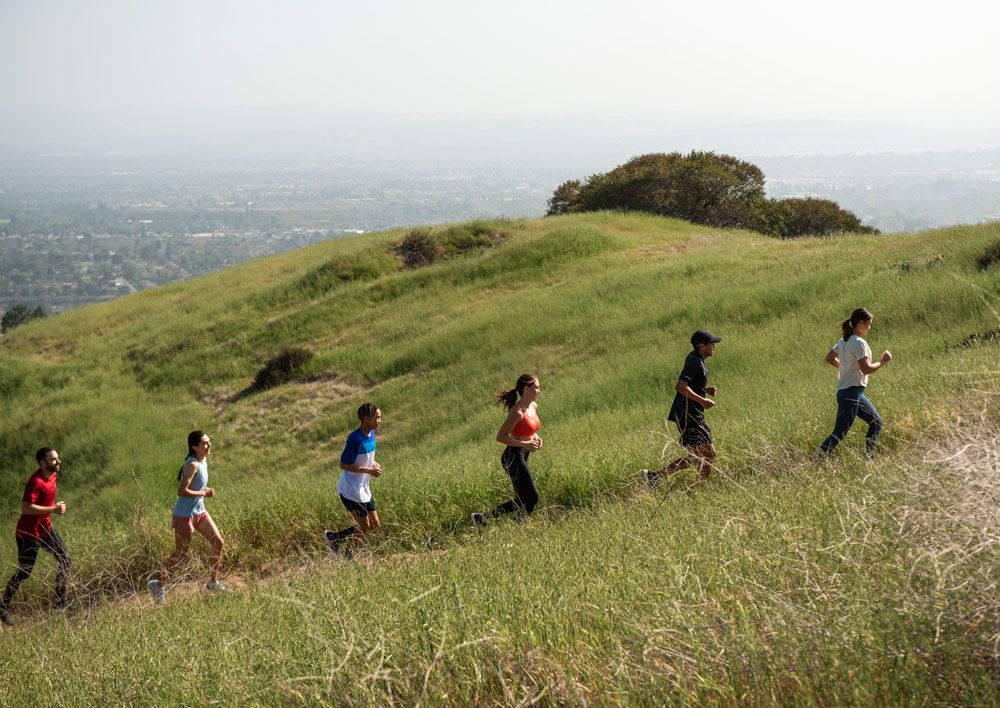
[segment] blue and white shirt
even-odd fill
[[[348,436],[344,451],[341,456],[341,463],[364,467],[370,467],[374,464],[376,445],[374,430],[370,431],[368,435],[364,435],[360,429],[356,429]],[[372,498],[369,483],[371,475],[364,473],[356,473],[343,470],[337,486],[338,493],[345,498],[362,503],[370,502]]]
[[[201,496],[191,497],[179,496],[173,508],[172,515],[179,517],[193,517],[205,512],[205,498]],[[197,470],[187,488],[193,491],[203,491],[207,485],[208,479],[208,469],[207,460],[200,462],[194,456],[190,456],[184,461],[185,468],[189,462],[193,462]]]

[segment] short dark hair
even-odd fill
[[[47,456],[49,452],[53,452],[55,448],[49,447],[43,447],[38,449],[36,453],[36,462],[40,463],[44,461]]]
[[[357,412],[358,418],[362,419],[366,417],[370,418],[374,417],[378,408],[375,403],[367,402],[360,406]]]

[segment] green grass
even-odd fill
[[[782,241],[641,215],[595,214],[502,223],[510,237],[498,245],[417,270],[401,270],[385,254],[405,231],[341,239],[26,325],[0,340],[0,495],[9,500],[0,522],[11,527],[35,448],[52,444],[64,459],[59,491],[70,512],[55,521],[74,554],[78,593],[138,588],[171,549],[168,518],[187,431],[201,427],[214,437],[211,510],[226,537],[231,571],[251,577],[277,564],[306,563],[308,574],[256,585],[226,599],[174,603],[155,613],[135,602],[94,610],[54,637],[46,621],[0,636],[11,677],[29,656],[51,658],[50,703],[60,691],[100,704],[160,695],[169,702],[314,702],[515,702],[544,690],[546,702],[912,702],[947,691],[946,702],[993,701],[988,662],[964,667],[961,641],[937,657],[924,621],[893,610],[909,592],[908,550],[892,533],[901,472],[891,461],[911,457],[925,440],[924,430],[959,398],[997,388],[997,342],[959,348],[962,338],[998,325],[1000,270],[978,270],[975,259],[1000,233],[995,224],[883,237],[850,236]],[[676,491],[662,504],[636,490],[636,472],[678,452],[663,419],[692,331],[702,326],[725,337],[709,365],[720,394],[709,418],[717,437],[723,479],[688,494]],[[844,463],[816,472],[805,463],[833,423],[835,372],[821,362],[843,318],[859,305],[875,312],[871,348],[893,350],[894,362],[873,377],[870,394],[887,422],[885,464],[872,468],[853,458],[862,445],[859,431],[842,444]],[[540,376],[544,449],[531,459],[546,512],[525,526],[500,524],[480,538],[466,532],[468,511],[496,504],[510,494],[493,437],[503,417],[491,397],[527,370]],[[362,564],[327,564],[316,542],[319,530],[347,522],[335,493],[339,452],[364,400],[376,400],[385,416],[377,455],[387,473],[373,484],[384,529]],[[259,394],[245,391],[264,362],[291,345],[316,352],[298,381]],[[19,618],[44,606],[45,560],[19,595]],[[183,675],[196,665],[206,683],[182,695]],[[10,570],[15,548],[0,546],[0,564]],[[94,677],[89,694],[72,693],[83,675]],[[188,626],[206,640],[194,645],[183,638]],[[857,509],[872,533],[858,537]],[[142,667],[125,670],[138,650]]]

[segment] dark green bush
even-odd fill
[[[839,232],[852,232],[877,234],[879,230],[863,225],[856,215],[849,211],[841,208],[837,203],[830,200],[814,198],[788,198],[777,200],[768,200],[761,208],[761,223],[757,226],[762,232],[782,238],[790,238],[807,235],[822,236]]]
[[[437,234],[432,233],[430,229],[413,229],[403,240],[392,247],[391,252],[408,268],[418,268],[442,261],[455,256],[495,246],[509,236],[508,232],[500,228],[498,222],[486,221],[474,221],[452,226]]]
[[[17,303],[5,312],[0,320],[0,332],[4,333],[20,325],[35,319],[47,317],[44,307],[39,306],[31,308],[25,303]]]
[[[605,174],[593,175],[583,184],[571,180],[560,185],[549,202],[549,214],[603,210],[638,210],[720,227],[751,226],[757,207],[764,199],[764,175],[755,165],[727,155],[720,155],[710,152],[692,152],[686,155],[657,153],[639,156]]]
[[[548,208],[547,215],[556,215],[575,212],[581,210],[581,205],[578,198],[582,183],[578,180],[568,180],[557,187],[552,196],[548,201]]]
[[[710,152],[692,152],[685,155],[676,152],[668,154],[658,153],[641,155],[607,173],[590,176],[585,183],[572,179],[558,186],[549,201],[548,215],[604,210],[642,211],[718,227],[738,227],[752,229],[784,238],[808,234],[822,235],[838,231],[878,233],[875,229],[863,226],[857,217],[830,200],[812,199],[769,200],[765,198],[764,175],[757,166],[734,157]]]
[[[313,357],[313,352],[304,348],[292,347],[285,349],[277,356],[268,361],[265,365],[257,374],[254,381],[254,387],[260,389],[268,389],[291,380]]]
[[[985,248],[976,259],[977,267],[981,270],[985,270],[995,264],[1000,263],[1000,239]]]
[[[393,251],[400,259],[406,268],[416,268],[433,264],[444,256],[444,249],[432,235],[429,229],[414,229],[400,242],[394,246]]]

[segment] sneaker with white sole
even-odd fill
[[[207,592],[218,592],[227,593],[230,591],[220,579],[219,581],[209,581],[205,584],[204,589]]]
[[[647,469],[642,469],[640,472],[643,482],[652,489],[658,488],[660,481],[659,475],[654,471]]]
[[[165,596],[166,592],[158,580],[154,579],[147,582],[147,586],[156,604],[165,604]]]
[[[485,527],[486,521],[484,513],[480,512],[473,512],[470,516],[473,526],[479,529]]]

